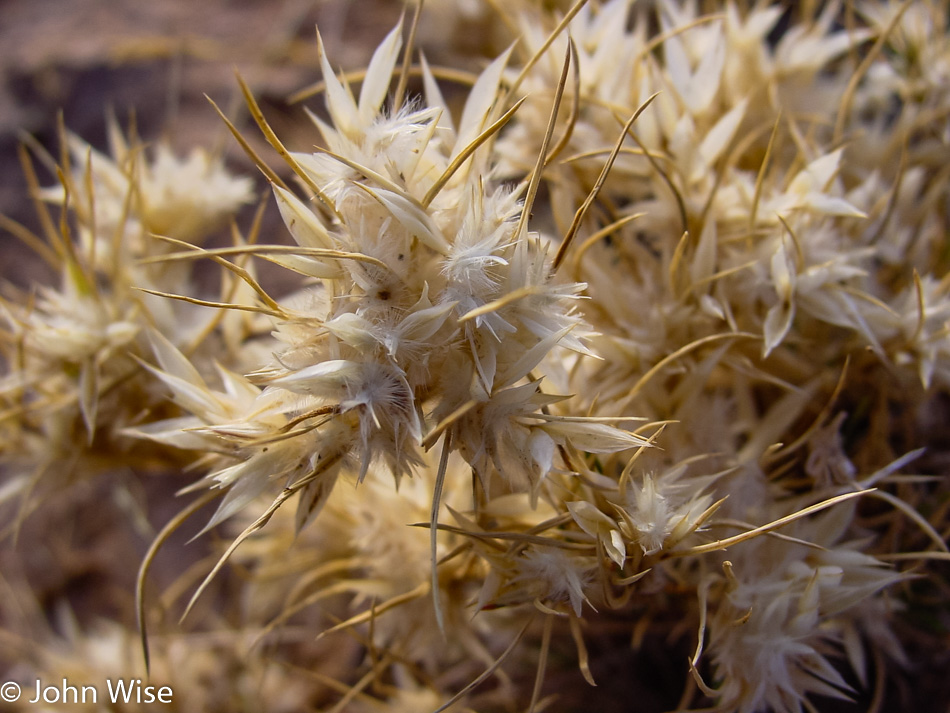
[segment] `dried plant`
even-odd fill
[[[895,614],[914,605],[909,564],[941,586],[936,563],[948,559],[946,484],[919,426],[939,417],[950,386],[947,169],[950,39],[945,8],[936,3],[826,3],[817,14],[733,2],[710,14],[688,0],[638,6],[626,0],[579,2],[556,10],[531,2],[456,10],[471,17],[489,12],[521,38],[471,76],[430,65],[414,44],[420,13],[390,31],[360,74],[337,74],[317,34],[325,112],[308,112],[319,149],[288,151],[244,81],[238,80],[251,116],[282,164],[262,157],[248,134],[217,110],[268,183],[293,245],[260,233],[260,214],[224,248],[204,243],[251,195],[250,183],[200,151],[182,162],[161,146],[151,153],[113,127],[111,160],[66,134],[59,166],[61,188],[41,190],[27,161],[27,177],[46,230],[45,240],[4,221],[61,272],[61,286],[5,299],[7,372],[0,383],[5,497],[22,515],[43,509],[42,488],[62,487],[74,473],[123,468],[176,470],[188,462],[194,500],[157,535],[141,566],[136,604],[146,650],[161,649],[153,667],[174,664],[175,640],[192,634],[165,622],[160,646],[145,636],[160,623],[146,594],[149,570],[174,532],[220,498],[200,534],[228,537],[175,591],[190,593],[184,619],[202,625],[202,598],[245,602],[232,627],[253,634],[259,654],[290,631],[347,643],[352,670],[326,675],[312,652],[280,653],[312,676],[287,698],[324,710],[557,710],[548,685],[565,643],[587,683],[605,683],[589,647],[606,621],[640,642],[649,630],[692,647],[676,709],[794,712],[862,694],[883,707],[888,664],[908,665]],[[258,282],[256,260],[274,264],[303,280],[280,294]],[[188,268],[211,260],[223,269],[220,297],[200,293]],[[446,101],[448,81],[463,84],[464,101]],[[230,568],[243,576],[216,588]],[[36,671],[59,670],[39,655]],[[58,227],[45,204],[60,206]]]

